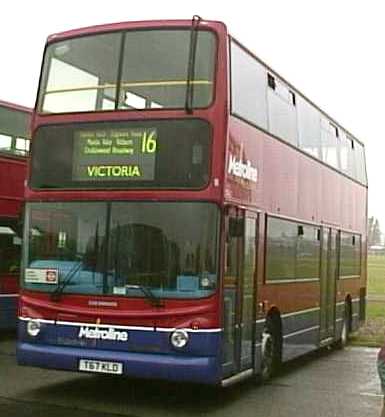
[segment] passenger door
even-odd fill
[[[258,214],[241,209],[228,208],[226,225],[224,291],[223,310],[224,333],[223,356],[223,368],[224,376],[228,376],[253,367],[254,361],[254,336],[255,312],[254,308],[255,290],[256,250]]]
[[[335,328],[335,316],[336,294],[336,282],[338,266],[338,233],[335,229],[329,228],[323,228],[322,233],[321,271],[320,290],[320,342],[328,343],[334,336]]]

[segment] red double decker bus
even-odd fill
[[[256,374],[268,379],[280,363],[325,345],[345,342],[350,331],[356,329],[365,312],[367,187],[363,144],[234,39],[223,23],[195,18],[191,21],[156,21],[121,23],[75,30],[50,36],[47,43],[33,123],[32,155],[26,197],[23,276],[19,314],[19,337],[17,355],[19,364],[76,371],[121,374],[131,376],[226,385]]]
[[[17,321],[17,305],[19,285],[19,277],[22,237],[21,214],[21,209],[24,197],[24,184],[26,176],[26,160],[29,150],[29,128],[31,113],[31,109],[5,102],[0,100],[0,329],[14,329]]]

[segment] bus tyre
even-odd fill
[[[261,379],[262,382],[268,382],[276,373],[279,367],[280,362],[279,347],[279,343],[277,333],[272,329],[267,329],[262,333],[262,338]]]

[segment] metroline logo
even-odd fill
[[[118,331],[111,327],[107,329],[101,329],[97,327],[93,328],[86,326],[82,326],[79,331],[78,338],[95,339],[107,340],[116,341],[121,341],[123,342],[128,341],[128,332],[124,331]]]
[[[236,157],[231,154],[230,155],[228,169],[228,174],[244,179],[251,181],[256,183],[258,179],[258,169],[252,166],[250,161],[248,159],[245,163],[240,159],[237,160]]]

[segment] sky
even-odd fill
[[[385,232],[385,136],[382,130],[385,117],[385,47],[385,2],[380,0],[355,1],[335,0],[272,0],[236,1],[196,0],[192,1],[156,0],[131,1],[127,0],[89,0],[43,1],[13,0],[2,7],[0,31],[0,99],[30,107],[34,106],[44,45],[48,35],[75,28],[99,24],[137,20],[166,19],[190,19],[195,13],[205,19],[220,20],[226,23],[230,33],[338,122],[365,143],[369,181],[369,214],[378,218]]]

